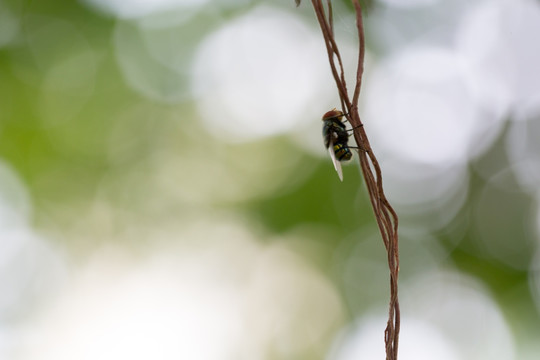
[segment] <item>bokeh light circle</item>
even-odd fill
[[[290,13],[262,6],[228,24],[207,38],[198,49],[194,63],[193,90],[197,98],[198,108],[205,123],[211,132],[223,139],[247,139],[284,133],[296,126],[304,117],[306,109],[314,108],[314,104],[324,102],[336,91],[330,86],[327,60],[319,34]],[[313,118],[319,119],[323,110],[318,109]]]
[[[0,289],[2,293],[0,300],[0,319],[13,319],[27,312],[29,307],[38,299],[42,301],[50,295],[64,279],[66,269],[61,256],[52,246],[34,232],[30,227],[33,210],[28,192],[19,178],[8,166],[0,161],[0,245],[3,249],[0,253]]]
[[[154,13],[170,11],[179,8],[187,9],[200,6],[208,2],[210,0],[83,0],[87,5],[101,12],[120,18],[139,18],[150,15]]]
[[[378,0],[381,2],[385,4],[393,7],[402,8],[413,8],[427,6],[431,6],[441,1],[439,0]]]
[[[19,33],[20,27],[19,21],[12,11],[4,2],[0,2],[0,48],[9,45],[16,37]]]
[[[538,190],[538,185],[540,182],[540,142],[537,140],[540,139],[540,94],[537,102],[532,102],[526,107],[521,107],[519,112],[514,117],[516,121],[512,122],[506,140],[507,154],[512,165],[512,169],[519,183],[526,189],[535,194]]]
[[[529,267],[529,286],[531,294],[536,306],[537,311],[540,315],[540,240],[534,256]],[[540,234],[540,206],[537,211],[538,231]]]
[[[352,313],[362,313],[368,308],[386,302],[388,294],[388,266],[385,259],[384,251],[378,231],[374,229],[365,229],[353,233],[338,247],[334,255],[334,273],[338,274],[343,289],[344,297]],[[437,238],[426,232],[401,226],[400,231],[400,242],[408,245],[400,248],[400,261],[402,265],[400,271],[400,281],[407,281],[427,272],[436,271],[441,261],[448,256],[449,251],[443,248]]]
[[[465,58],[445,48],[431,47],[409,49],[381,64],[374,72],[371,79],[366,85],[366,122],[370,127],[375,142],[389,151],[418,162],[429,164],[461,163],[466,162],[473,147],[476,153],[479,147],[486,147],[497,133],[484,131],[489,120],[482,117],[475,93],[475,81]]]
[[[116,58],[127,84],[134,90],[148,98],[162,102],[171,103],[186,101],[191,98],[189,88],[190,70],[195,50],[200,40],[217,24],[221,21],[220,17],[213,12],[186,13],[178,10],[143,19],[119,21],[115,27],[113,40]]]
[[[429,274],[419,276],[401,285],[401,311],[404,316],[401,322],[400,353],[399,357],[403,360],[436,359],[454,360],[487,358],[495,360],[512,360],[516,358],[514,343],[510,329],[497,305],[479,284],[471,278],[455,273],[443,271],[434,271]],[[384,358],[384,330],[387,320],[382,311],[375,310],[358,319],[357,323],[345,331],[341,338],[337,339],[327,360],[377,359]]]
[[[430,360],[435,358],[439,360],[460,360],[462,359],[451,341],[445,337],[442,331],[428,322],[421,321],[417,319],[410,319],[406,317],[401,320],[406,326],[400,337],[399,348],[399,358],[403,360]],[[359,324],[352,329],[350,333],[345,333],[339,344],[333,350],[327,358],[327,360],[385,359],[384,342],[381,330],[382,328],[381,324],[385,324],[387,320],[381,316],[371,316],[362,319]]]
[[[388,155],[381,158],[381,167],[385,169],[384,178],[385,190],[398,212],[406,216],[411,220],[416,219],[422,220],[425,227],[433,230],[442,228],[455,218],[467,199],[469,175],[466,164],[456,163],[427,164],[413,161],[403,157]]]
[[[499,0],[495,1],[479,1],[464,16],[457,33],[456,40],[457,47],[473,64],[476,73],[483,74],[483,87],[494,95],[489,105],[492,109],[506,109],[510,103],[515,109],[530,101],[531,97],[536,97],[540,91],[540,74],[537,70],[540,59],[540,48],[538,44],[537,34],[540,33],[540,7],[538,2],[526,0]]]
[[[451,340],[462,359],[474,359],[487,358],[495,360],[510,360],[515,359],[515,347],[510,328],[501,310],[481,283],[469,276],[455,272],[441,270],[422,275],[402,287],[401,304],[402,311],[406,311],[409,315],[431,324],[439,328],[447,339]],[[494,348],[492,344],[498,344]]]
[[[241,222],[232,218],[214,217],[206,218],[194,217],[171,233],[169,229],[152,230],[152,245],[138,255],[117,247],[109,246],[98,250],[85,265],[73,272],[73,280],[56,302],[45,308],[39,317],[30,319],[20,359],[54,359],[59,360],[89,357],[93,359],[149,359],[159,355],[159,359],[187,359],[210,360],[229,358],[256,359],[267,353],[277,354],[283,358],[311,358],[321,350],[331,334],[342,324],[344,311],[335,287],[300,256],[291,251],[286,241],[278,241],[268,245],[261,244]]]

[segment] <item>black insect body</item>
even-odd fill
[[[324,114],[322,119],[323,123],[323,128],[322,132],[325,146],[328,150],[337,173],[341,181],[343,181],[343,176],[341,166],[341,161],[351,160],[352,154],[348,142],[349,134],[345,125],[342,120],[344,115],[341,111],[334,109]]]

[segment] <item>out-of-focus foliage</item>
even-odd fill
[[[341,184],[322,145],[320,116],[339,103],[309,0],[296,9],[293,3],[213,0],[107,1],[0,1],[0,290],[0,359],[46,359],[329,359],[384,358],[383,335],[388,297],[388,275],[383,244],[379,237],[357,164],[346,166]],[[382,167],[386,192],[400,216],[402,326],[401,359],[534,359],[540,351],[540,267],[538,202],[540,114],[540,47],[536,39],[540,29],[540,4],[531,0],[440,1],[434,0],[366,1],[367,64],[360,106],[365,127]],[[334,8],[336,32],[347,69],[354,72],[357,50],[353,9],[348,1],[335,1]]]

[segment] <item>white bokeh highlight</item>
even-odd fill
[[[65,265],[61,256],[51,245],[38,235],[30,226],[32,215],[32,206],[29,195],[22,182],[9,166],[0,161],[0,245],[2,249],[0,253],[0,291],[2,295],[0,299],[0,319],[16,319],[26,313],[28,309],[36,300],[45,301],[48,297],[62,282],[65,276]]]
[[[458,163],[467,161],[470,148],[486,142],[486,134],[481,131],[485,126],[486,120],[481,115],[471,79],[473,75],[468,67],[467,60],[457,53],[445,48],[425,47],[409,49],[381,64],[374,72],[366,87],[366,121],[376,142],[390,152],[398,154],[420,163],[433,164]]]
[[[191,94],[189,86],[190,72],[195,50],[199,42],[213,26],[221,21],[216,14],[209,12],[201,12],[196,15],[179,10],[174,10],[166,13],[140,19],[127,21],[118,21],[115,27],[113,38],[116,59],[127,85],[132,89],[146,98],[166,103],[176,103],[191,100]]]
[[[421,276],[415,281],[402,286],[401,309],[410,315],[438,327],[447,339],[451,339],[459,354],[461,359],[474,359],[487,358],[495,360],[510,360],[515,359],[515,346],[511,330],[502,311],[483,285],[471,277],[450,271],[437,271]],[[497,344],[496,348],[492,344]]]
[[[467,165],[470,159],[487,148],[495,139],[502,127],[502,117],[489,116],[483,111],[482,98],[483,94],[476,85],[480,80],[475,78],[465,57],[449,48],[424,46],[418,48],[412,47],[396,54],[376,65],[365,83],[364,119],[368,133],[385,171],[385,185],[390,198],[400,209],[415,216],[431,217],[430,225],[434,228],[440,228],[453,219],[467,198],[468,176]]]
[[[29,319],[23,329],[24,341],[20,343],[20,360],[108,359],[190,359],[205,360],[228,359],[263,359],[270,353],[283,358],[297,358],[307,354],[317,354],[329,340],[328,336],[342,325],[344,313],[339,297],[333,285],[309,264],[288,248],[286,242],[276,242],[271,245],[261,245],[247,229],[229,218],[225,221],[221,220],[204,221],[198,218],[176,229],[174,240],[169,231],[152,231],[152,242],[156,247],[148,246],[136,255],[123,248],[107,247],[99,249],[88,262],[72,273],[72,281],[54,303],[42,309],[40,314]]]
[[[540,179],[540,142],[537,140],[540,139],[540,100],[536,103],[533,103],[526,107],[521,107],[518,116],[514,119],[518,120],[511,123],[506,140],[507,153],[515,176],[522,187],[534,194],[538,194]]]
[[[246,140],[285,133],[306,119],[319,119],[328,106],[323,105],[321,110],[321,99],[331,98],[334,93],[322,40],[317,32],[289,13],[264,6],[261,6],[228,24],[208,37],[201,45],[196,55],[192,84],[197,101],[198,108],[208,129],[214,134],[225,140]]]
[[[19,33],[20,27],[19,21],[15,15],[9,7],[2,2],[0,2],[0,48],[9,45],[16,37]]]
[[[426,219],[425,228],[433,230],[442,228],[455,218],[466,201],[469,191],[469,176],[466,164],[443,164],[428,164],[412,162],[407,158],[389,155],[381,158],[381,165],[384,170],[385,191],[398,211],[408,217],[409,220],[418,219]]]
[[[406,317],[401,320],[406,325],[406,329],[401,333],[399,345],[399,358],[406,360],[431,360],[435,358],[439,360],[461,360],[455,347],[450,340],[445,337],[441,330],[431,324],[415,319],[411,319]],[[327,360],[385,359],[385,351],[382,324],[385,324],[387,319],[383,317],[370,316],[361,320],[357,327],[349,333],[345,333],[341,341],[342,343],[335,348],[327,358]]]
[[[82,0],[83,3],[106,14],[120,18],[138,18],[150,15],[157,12],[164,12],[178,8],[188,8],[201,6],[210,0]]]
[[[432,216],[433,211],[442,215],[441,221],[429,222],[437,227],[445,225],[461,207],[467,193],[468,164],[486,151],[500,135],[506,120],[530,119],[538,107],[540,92],[537,65],[540,61],[540,48],[534,38],[540,24],[540,7],[537,2],[526,0],[495,0],[489,1],[428,4],[414,1],[394,4],[374,12],[376,20],[368,21],[377,39],[377,44],[387,56],[375,65],[364,81],[362,114],[368,133],[385,171],[385,183],[391,200],[408,213]],[[534,137],[534,125],[529,124],[512,126],[507,144],[509,154],[519,182],[529,189],[535,187],[537,176]],[[425,21],[403,21],[403,11],[409,11],[411,16]],[[422,14],[422,5],[429,5],[429,18]]]
[[[401,323],[400,350],[399,358],[403,360],[428,360],[433,358],[448,360],[470,360],[475,359],[512,360],[516,358],[514,343],[510,329],[497,305],[477,282],[460,274],[442,271],[437,271],[421,276],[401,286],[401,310],[403,315]],[[337,340],[327,359],[334,360],[377,359],[384,358],[384,327],[387,319],[376,311],[361,318]]]
[[[531,294],[536,306],[537,311],[540,315],[540,239],[539,244],[533,257],[529,267],[529,286]],[[537,212],[537,225],[538,227],[537,232],[540,233],[540,207],[538,207]]]
[[[523,105],[529,102],[531,98],[537,98],[540,91],[540,73],[536,70],[540,61],[540,47],[538,43],[537,35],[540,31],[540,6],[537,1],[529,0],[499,0],[478,2],[464,18],[456,38],[457,48],[461,51],[474,63],[475,71],[485,74],[485,87],[491,87],[493,92],[497,91],[500,94],[494,97],[490,107],[496,108],[508,106],[508,101],[513,106],[512,111],[517,111]]]
[[[442,0],[379,0],[380,2],[393,7],[402,8],[413,8],[426,6],[430,6],[436,4]]]

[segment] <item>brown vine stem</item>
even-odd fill
[[[334,37],[332,7],[331,0],[327,0],[326,10],[321,0],[312,0],[312,4],[323,34],[328,56],[331,71],[336,83],[342,105],[342,109],[346,109],[346,116],[353,128],[354,137],[359,149],[358,154],[361,167],[378,227],[387,252],[387,258],[390,274],[390,297],[388,318],[385,335],[386,360],[397,360],[400,325],[400,312],[398,296],[399,251],[398,246],[398,216],[386,198],[383,187],[382,174],[379,164],[372,150],[358,111],[358,104],[364,68],[365,44],[362,8],[358,0],[352,0],[356,15],[356,22],[359,40],[359,50],[356,79],[352,100],[350,100],[347,89],[343,64],[341,55]]]

